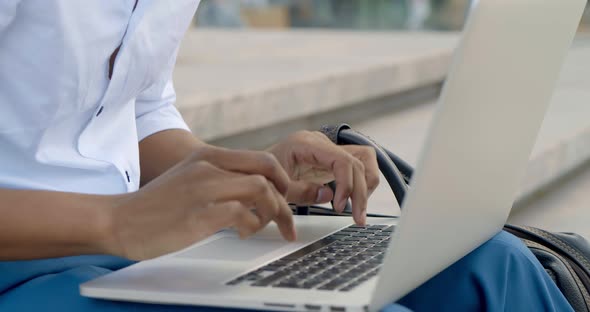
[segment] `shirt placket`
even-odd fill
[[[107,77],[109,81],[103,99],[106,98],[109,93],[112,84],[114,83],[112,77],[113,79],[114,68],[122,46],[128,37],[129,28],[134,17],[134,14],[139,0],[135,0],[133,7],[124,32],[121,42],[117,47],[112,53],[109,59]],[[101,102],[94,117],[99,117],[104,109],[104,101]]]
[[[127,74],[124,67],[128,62],[128,58],[126,46],[133,36],[134,32],[137,28],[145,11],[144,2],[150,2],[150,0],[136,0],[120,45],[114,50],[109,61],[108,75],[109,81],[103,97],[94,114],[89,124],[96,123],[97,119],[108,118],[105,112],[109,110],[109,106],[116,104],[120,101],[120,96],[123,89]],[[113,164],[118,170],[127,187],[128,191],[138,188],[138,180],[135,176],[140,174],[131,169],[131,166],[128,161],[125,163],[115,163]],[[124,105],[122,102],[118,104]]]

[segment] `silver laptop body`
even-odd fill
[[[293,311],[375,311],[403,296],[474,249],[500,231],[507,217],[522,178],[563,62],[580,20],[587,0],[479,0],[474,3],[439,104],[400,219],[369,219],[370,228],[351,227],[350,217],[295,217],[299,238],[294,244],[282,241],[275,226],[270,226],[251,239],[242,242],[232,230],[221,232],[182,251],[131,266],[80,285],[81,294],[89,297],[128,301]]]

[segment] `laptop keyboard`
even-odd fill
[[[363,227],[353,225],[315,242],[258,269],[247,273],[236,278],[227,283],[227,285],[248,285],[258,287],[276,287],[306,289],[314,289],[330,291],[349,291],[378,274],[384,258],[394,227],[386,225],[370,225]]]

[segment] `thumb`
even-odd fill
[[[319,184],[301,181],[294,181],[289,184],[288,192],[286,197],[289,202],[301,205],[317,204],[330,202],[333,198],[334,194],[330,187]]]

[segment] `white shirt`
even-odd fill
[[[0,0],[0,188],[53,190],[102,194],[124,193],[138,189],[140,176],[138,142],[149,135],[167,129],[189,129],[173,105],[176,98],[171,79],[179,44],[198,6],[199,0],[139,0],[134,11],[135,0]],[[112,79],[108,79],[109,57],[120,44],[121,48],[116,58]]]

